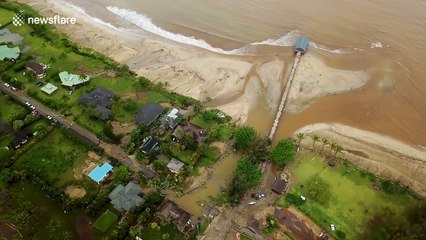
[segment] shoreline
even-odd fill
[[[415,192],[423,197],[426,197],[426,179],[423,177],[426,176],[426,150],[421,147],[414,147],[389,137],[339,124],[335,123],[319,123],[306,126],[298,130],[295,134],[300,133],[304,133],[310,136],[316,135],[326,138],[331,141],[340,144],[343,148],[342,154],[344,159],[348,160],[364,170],[388,179],[399,182],[402,185],[408,186]],[[312,140],[308,136],[300,143],[307,148],[312,148],[313,144]],[[322,145],[319,141],[316,145],[316,149],[320,149]],[[325,147],[323,151],[330,151],[329,147]]]
[[[100,21],[93,21],[88,14],[84,15],[60,2],[49,0],[45,1],[41,0],[32,1],[26,0],[18,1],[30,5],[42,15],[48,16],[58,14],[66,16],[79,16],[77,25],[61,25],[56,27],[79,45],[92,48],[122,64],[126,64],[139,75],[143,75],[156,83],[161,82],[166,83],[169,90],[203,101],[209,99],[220,104],[212,104],[234,118],[235,124],[241,124],[246,122],[250,111],[256,107],[259,98],[266,96],[266,108],[273,110],[277,108],[291,63],[288,57],[280,56],[236,56],[219,54],[192,46],[174,42],[149,33],[142,35],[136,31],[114,28]],[[308,53],[303,57],[290,93],[287,111],[294,112],[300,112],[312,105],[320,97],[347,92],[361,87],[368,81],[368,74],[362,71],[355,71],[341,70],[326,65],[319,55],[313,51]],[[400,179],[419,189],[422,195],[426,195],[426,183],[411,179],[409,169]],[[395,170],[391,167],[382,168],[380,164],[387,164],[381,160],[366,167],[375,173],[379,172],[391,176],[395,175]],[[356,133],[339,128],[334,128],[334,135],[341,135],[358,142],[369,134],[357,137]],[[379,149],[372,149],[379,152],[383,149],[390,150],[376,142]],[[316,129],[324,136],[331,131]],[[358,159],[358,163],[361,167],[368,164]],[[415,178],[426,175],[426,171]],[[387,138],[380,135],[374,134],[381,137],[377,139]],[[302,129],[307,132],[308,126]]]
[[[286,78],[293,58],[287,53],[282,56],[269,53],[265,55],[231,55],[212,52],[192,45],[188,45],[172,41],[143,30],[133,30],[116,27],[98,18],[90,16],[77,6],[62,1],[44,0],[31,1],[27,0],[19,0],[19,2],[27,4],[34,8],[42,15],[48,16],[58,14],[62,16],[78,16],[77,25],[61,25],[56,27],[73,41],[82,46],[89,47],[113,59],[122,64],[126,64],[133,71],[148,78],[155,83],[161,82],[166,83],[169,90],[203,101],[211,100],[211,104],[233,117],[237,124],[245,123],[251,110],[255,109],[259,98],[266,98],[266,108],[273,110],[277,109]],[[298,112],[310,106],[316,99],[328,95],[346,92],[362,85],[366,82],[365,72],[347,71],[332,68],[326,65],[316,53],[308,53],[302,63],[296,79],[296,86],[309,85],[313,82],[311,67],[323,75],[328,77],[327,81],[323,81],[315,87],[316,91],[307,90],[291,94],[292,100],[288,110]],[[113,13],[105,9],[105,17],[110,18]],[[282,51],[293,52],[288,46]],[[123,25],[132,25],[129,21]]]

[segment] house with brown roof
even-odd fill
[[[172,136],[172,140],[176,142],[179,142],[183,137],[186,133],[192,134],[192,135],[194,139],[197,143],[199,145],[207,139],[207,135],[204,129],[192,123],[189,123],[184,126],[179,126],[173,131]]]
[[[191,221],[192,215],[183,209],[178,205],[174,202],[169,200],[165,200],[167,201],[162,205],[160,209],[156,214],[156,216],[162,220],[164,220],[170,218],[175,226],[176,226],[178,230],[185,234],[187,234],[192,228]]]
[[[46,76],[45,67],[44,65],[38,63],[32,62],[28,62],[26,65],[26,69],[33,72],[38,78],[42,78]]]
[[[287,191],[288,189],[288,185],[286,181],[278,178],[279,179],[276,179],[271,188],[272,191],[278,194],[282,194],[282,193]]]

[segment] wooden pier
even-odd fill
[[[277,111],[276,116],[274,121],[269,135],[269,139],[273,140],[273,138],[277,129],[278,128],[281,116],[284,110],[294,77],[299,63],[302,56],[307,50],[308,44],[308,40],[306,37],[302,36],[298,41],[295,47],[296,56],[294,62],[287,80],[285,89],[283,95],[282,95],[280,104]]]

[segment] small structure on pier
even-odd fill
[[[295,52],[298,53],[304,54],[307,50],[309,42],[309,39],[305,36],[301,36],[297,41],[297,42],[295,46]]]

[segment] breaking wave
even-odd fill
[[[146,31],[176,42],[195,46],[215,52],[223,54],[234,55],[238,55],[249,54],[250,46],[263,45],[277,46],[290,47],[295,45],[299,37],[303,35],[299,30],[292,30],[282,37],[275,39],[269,39],[257,42],[247,44],[246,46],[238,49],[226,50],[214,47],[202,39],[198,39],[192,36],[186,36],[181,34],[169,32],[154,24],[150,18],[144,15],[128,9],[124,9],[112,6],[107,6],[106,9],[127,21],[136,25]],[[309,47],[337,54],[348,53],[348,51],[341,49],[330,49],[320,44],[310,41]],[[109,26],[117,30],[117,28],[108,23],[106,23],[99,19],[95,18],[103,24]],[[84,9],[78,10],[81,11],[85,14]]]
[[[126,9],[122,9],[117,7],[108,6],[107,9],[111,12],[147,31],[168,39],[181,43],[192,45],[212,51],[224,54],[235,54],[233,55],[243,54],[243,49],[236,49],[228,51],[220,48],[215,48],[205,41],[201,39],[197,39],[193,37],[183,36],[185,35],[170,32],[163,29],[157,26],[152,22],[150,18],[131,10]]]
[[[123,30],[114,26],[110,23],[104,21],[96,17],[94,17],[86,13],[86,11],[80,7],[72,4],[68,2],[65,2],[65,5],[84,15],[89,18],[94,22],[98,23],[107,27],[113,29],[117,31],[121,31]]]
[[[377,41],[372,43],[371,42],[370,48],[383,48],[383,44],[381,42]]]
[[[341,49],[332,49],[328,48],[325,46],[311,41],[309,44],[309,47],[316,49],[322,50],[328,52],[338,54],[344,54],[354,52],[352,51]]]
[[[263,45],[282,46],[293,46],[296,44],[297,40],[302,35],[298,30],[294,30],[292,31],[291,31],[282,37],[277,39],[268,39],[263,41],[251,43],[251,45]]]

